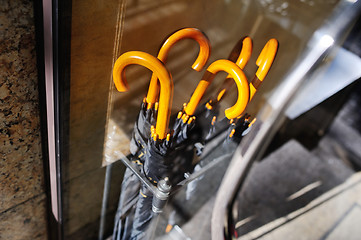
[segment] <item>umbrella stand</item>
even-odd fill
[[[142,172],[140,168],[128,159],[124,157],[120,159],[123,163],[138,179],[142,184],[141,190],[148,195],[153,195],[152,199],[146,199],[147,202],[151,201],[152,207],[152,211],[154,214],[158,214],[162,212],[162,210],[166,203],[170,194],[171,187],[167,178],[161,179],[155,187],[149,180]],[[143,204],[139,202],[143,199],[137,199],[138,203],[141,205]],[[131,203],[128,208],[132,207],[135,203]]]
[[[161,213],[169,197],[173,195],[178,192],[181,188],[190,183],[196,180],[208,171],[213,168],[226,159],[230,158],[233,154],[233,152],[222,154],[218,157],[214,157],[214,147],[211,147],[210,150],[205,153],[203,158],[198,162],[204,164],[200,170],[188,175],[185,179],[181,181],[172,187],[170,185],[167,177],[160,180],[156,186],[145,176],[140,167],[126,157],[124,157],[119,159],[132,173],[142,184],[142,191],[146,192],[148,195],[152,195],[152,199],[147,200],[152,202],[152,213],[154,214],[153,218]],[[215,138],[206,145],[213,145],[211,146],[219,145],[224,140],[226,132],[219,135],[219,137]],[[146,231],[147,236],[153,231],[156,224],[150,224]],[[133,205],[132,202],[129,206]],[[128,206],[124,206],[128,208]]]
[[[159,86],[150,88],[153,98],[149,97],[144,99],[132,139],[131,150],[134,157],[131,161],[124,157],[120,159],[127,168],[126,172],[130,177],[127,186],[137,187],[136,191],[130,193],[140,193],[134,196],[136,200],[132,201],[132,195],[128,202],[124,201],[119,219],[123,221],[127,211],[132,212],[126,220],[131,224],[130,235],[125,234],[123,239],[130,239],[134,240],[143,239],[154,231],[155,224],[150,224],[151,220],[160,214],[170,196],[183,185],[197,179],[205,172],[225,159],[230,158],[229,151],[225,155],[223,149],[229,145],[233,145],[235,138],[233,138],[235,131],[244,127],[241,121],[225,131],[226,126],[234,121],[244,110],[248,102],[250,94],[249,84],[246,77],[240,67],[234,62],[227,60],[219,60],[212,63],[208,68],[193,94],[189,102],[178,115],[173,132],[169,132],[168,127],[173,94],[173,83],[171,75],[160,60],[146,53],[135,51],[130,51],[120,56],[113,67],[113,79],[118,91],[123,92],[128,90],[128,85],[125,78],[124,70],[128,65],[135,64],[141,65],[152,71],[155,80],[159,79]],[[192,164],[189,157],[184,156],[177,159],[175,155],[188,152],[188,145],[193,147],[193,139],[196,116],[194,116],[196,108],[209,85],[213,80],[215,75],[221,71],[225,71],[236,82],[238,93],[237,103],[225,111],[226,118],[216,124],[216,116],[212,117],[212,129],[207,135],[205,143],[217,142],[217,151],[210,150],[208,154],[203,154],[202,161],[197,163],[205,167],[200,171],[193,171],[193,176],[188,174],[191,170]],[[257,61],[257,65],[268,63],[264,55],[269,55],[270,47],[266,47],[261,57]],[[252,83],[252,97],[259,84]],[[117,228],[120,234],[129,228],[122,228],[120,223]],[[159,103],[154,97],[158,94],[159,89]],[[264,73],[258,80],[262,81],[265,75]],[[155,113],[157,115],[155,122]],[[157,125],[154,128],[153,123]]]

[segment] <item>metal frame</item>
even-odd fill
[[[71,1],[45,0],[37,2],[37,6],[42,8],[42,13],[35,11],[39,19],[42,19],[42,27],[39,20],[37,28],[39,28],[38,33],[43,33],[43,36],[37,36],[43,44],[43,48],[38,52],[44,54],[43,56],[39,55],[38,58],[43,58],[39,63],[44,65],[38,68],[44,71],[43,73],[39,72],[39,81],[44,81],[44,89],[39,89],[45,93],[40,92],[40,96],[44,96],[39,100],[45,102],[46,108],[42,110],[46,113],[46,128],[41,131],[47,135],[43,137],[43,145],[47,148],[44,152],[44,163],[46,175],[46,184],[50,206],[49,207],[48,217],[49,225],[48,234],[50,239],[64,239],[64,227],[63,198],[62,194],[63,186],[62,180],[63,176],[62,168],[67,159],[68,153],[67,145],[69,106],[70,58],[70,47],[71,7]],[[42,80],[42,74],[44,75]]]

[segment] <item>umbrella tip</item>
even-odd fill
[[[167,191],[169,191],[171,187],[171,185],[169,177],[164,177],[163,180],[160,181],[160,185],[162,186],[159,186],[163,189],[167,189]]]
[[[250,127],[256,122],[256,118],[254,118],[250,123],[248,127]]]
[[[183,123],[186,123],[188,120],[189,119],[189,115],[185,114],[182,116]]]
[[[214,125],[216,121],[217,117],[215,116],[213,116],[211,123],[211,125]]]
[[[212,100],[210,100],[210,101],[205,104],[207,105],[205,105],[208,110],[212,110],[213,108],[213,106],[211,104]]]
[[[181,110],[178,114],[177,119],[180,119],[182,117],[183,113]]]
[[[232,138],[234,136],[235,130],[236,129],[232,129],[230,135],[229,133],[229,138]]]

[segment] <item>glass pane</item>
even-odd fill
[[[248,81],[252,80],[257,70],[256,59],[269,39],[276,38],[279,43],[279,50],[272,68],[246,110],[250,116],[249,123],[267,103],[267,101],[284,79],[286,75],[303,54],[312,35],[325,21],[337,5],[338,1],[306,0],[295,1],[261,0],[229,0],[219,1],[165,0],[161,1],[137,0],[86,1],[82,0],[73,0],[72,4],[71,17],[70,100],[69,131],[69,160],[63,163],[64,203],[63,209],[65,218],[64,233],[66,239],[92,239],[98,236],[100,219],[106,220],[103,230],[104,238],[112,234],[125,167],[120,159],[136,160],[130,155],[130,144],[134,128],[143,99],[146,95],[151,77],[151,72],[143,67],[131,66],[126,69],[126,76],[129,86],[128,92],[118,92],[114,86],[112,72],[115,61],[124,53],[131,51],[141,51],[157,56],[162,43],[174,32],[185,27],[199,28],[208,38],[211,46],[211,55],[204,69],[200,72],[194,71],[191,67],[199,52],[198,44],[194,40],[186,39],[179,42],[172,47],[165,65],[173,77],[174,91],[170,129],[178,112],[182,110],[183,104],[188,102],[193,92],[209,65],[219,59],[227,59],[234,46],[242,37],[249,36],[253,41],[253,49],[251,57],[244,71]],[[224,173],[238,144],[233,142],[224,155],[223,141],[212,147],[208,146],[207,158],[194,154],[192,168],[178,174],[193,178],[199,169],[203,169],[201,177],[180,186],[158,220],[160,224],[154,226],[156,236],[162,236],[168,225],[183,227],[216,193]],[[217,74],[198,106],[202,107],[206,101],[217,95],[220,85],[226,77],[226,73]],[[234,84],[221,103],[217,122],[224,118],[224,111],[235,103],[237,98],[237,89]],[[211,182],[209,189],[203,187]],[[106,203],[102,191],[106,192]],[[101,217],[102,202],[104,211]]]

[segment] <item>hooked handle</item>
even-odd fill
[[[273,63],[278,50],[278,42],[277,40],[273,38],[268,41],[262,50],[260,54],[257,59],[256,64],[258,67],[256,74],[250,85],[250,99],[252,99],[258,87],[262,82],[265,78],[269,71]]]
[[[171,47],[179,41],[183,39],[194,39],[198,43],[200,48],[198,56],[192,66],[193,69],[197,71],[201,71],[208,60],[210,55],[210,44],[209,40],[204,33],[199,30],[195,28],[186,28],[179,30],[174,33],[169,37],[167,39],[163,44],[159,51],[157,58],[164,63],[166,62]],[[157,76],[153,74],[151,80],[149,87],[148,93],[146,99],[148,106],[152,106],[156,102],[158,94],[158,85]]]
[[[160,84],[160,89],[159,108],[157,118],[156,129],[156,133],[160,139],[164,139],[166,137],[168,128],[171,106],[172,106],[173,92],[173,81],[171,76],[169,72],[161,61],[153,56],[144,52],[136,51],[130,51],[121,55],[116,61],[113,70],[113,80],[118,91],[123,92],[130,90],[125,75],[125,68],[129,65],[135,64],[143,66],[149,69],[156,75],[159,80]]]
[[[249,87],[247,79],[245,75],[241,69],[234,63],[228,60],[217,60],[210,65],[207,69],[207,72],[203,75],[202,79],[198,85],[185,109],[185,113],[190,116],[194,114],[196,108],[203,96],[206,90],[213,80],[215,76],[215,74],[221,71],[224,71],[231,75],[236,83],[238,91],[238,97],[236,103],[231,107],[225,110],[225,114],[228,119],[232,119],[237,117],[243,112],[247,105],[249,98]]]
[[[243,70],[246,65],[248,62],[251,56],[253,47],[252,39],[250,37],[246,36],[246,37],[241,38],[236,44],[232,50],[228,58],[228,60],[234,62]],[[216,99],[212,100],[213,101],[219,102],[223,97],[226,92],[230,89],[233,84],[233,82],[231,78],[231,75],[228,75],[224,81],[220,89],[221,89],[218,93]]]

